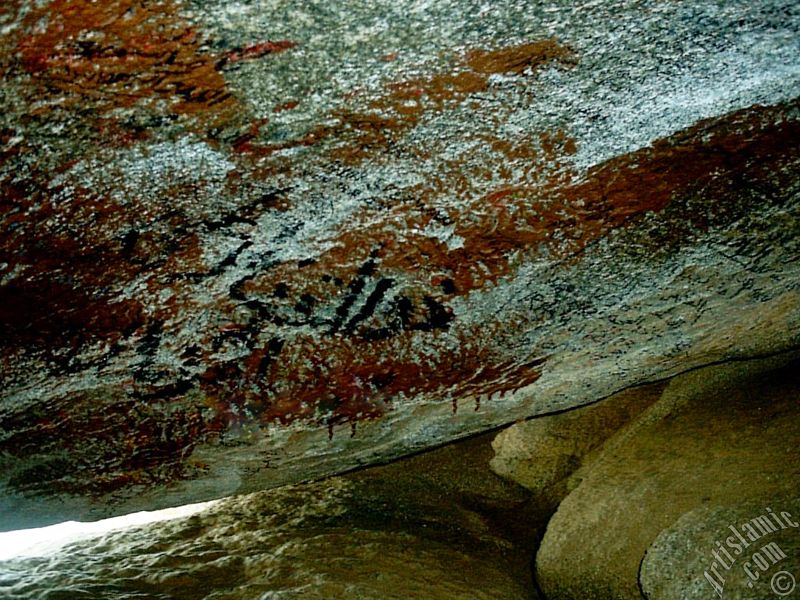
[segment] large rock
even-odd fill
[[[569,477],[579,468],[588,464],[602,452],[604,442],[643,411],[660,397],[665,384],[659,383],[627,389],[592,405],[552,415],[541,416],[509,427],[498,433],[492,443],[495,455],[489,463],[494,472],[525,487],[543,500],[549,500],[554,507],[570,490],[576,481]]]
[[[712,507],[704,506],[688,512],[659,534],[642,561],[640,576],[641,588],[646,600],[687,600],[717,596],[732,600],[757,600],[767,598],[791,597],[797,593],[797,579],[800,574],[800,499],[796,493],[791,496],[768,496],[755,501],[741,502],[738,498]]]
[[[333,7],[329,2],[72,0],[12,0],[0,16],[0,493],[0,529],[194,502],[294,482],[397,456],[530,416],[578,406],[628,387],[708,363],[796,347],[800,341],[800,195],[798,191],[800,64],[798,7],[788,0],[582,3],[391,0]]]
[[[536,558],[537,581],[548,599],[590,598],[641,599],[643,589],[649,599],[714,597],[715,589],[703,573],[712,571],[717,542],[726,543],[728,525],[738,526],[765,513],[796,510],[800,477],[800,431],[797,426],[800,415],[800,361],[794,356],[708,367],[673,379],[659,401],[606,442],[598,458],[571,476],[580,483],[563,501],[548,525]],[[796,549],[800,530],[793,528],[782,538],[753,537],[735,568],[727,570],[716,562],[715,581],[724,585],[725,597],[769,598],[767,577],[751,589],[743,567],[761,547],[775,540],[790,552]],[[761,570],[772,576],[785,567]],[[784,564],[789,570],[797,561],[793,559]]]
[[[101,537],[83,540],[51,553],[0,562],[0,597],[7,599],[90,599],[249,600],[257,598],[317,599],[356,598],[368,600],[413,599],[536,599],[531,577],[529,548],[532,530],[508,526],[511,514],[523,521],[529,516],[526,491],[501,479],[489,471],[490,439],[483,436],[397,462],[314,483],[286,487],[224,500],[193,516],[107,534]]]

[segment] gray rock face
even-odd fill
[[[800,345],[800,7],[789,1],[695,2],[470,2],[399,0],[333,7],[327,2],[226,1],[141,3],[13,0],[0,21],[0,530],[184,504],[296,482],[388,459],[524,418],[586,404],[620,390],[716,361],[780,352]]]
[[[794,358],[773,359],[710,367],[672,379],[662,398],[606,442],[595,461],[571,475],[579,483],[563,501],[548,525],[536,558],[537,579],[547,599],[594,598],[666,599],[714,597],[721,590],[726,598],[769,598],[771,578],[785,569],[796,577],[796,552],[800,529],[793,526],[773,527],[781,533],[757,530],[738,554],[726,543],[734,528],[769,514],[768,509],[796,516],[800,436],[798,432],[798,361]],[[776,542],[786,557],[772,560],[770,543]],[[709,571],[716,587],[704,574]],[[724,554],[717,541],[732,555]],[[739,532],[747,536],[749,525]]]

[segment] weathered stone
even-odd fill
[[[550,494],[558,502],[571,490],[569,486],[576,483],[568,481],[569,476],[582,466],[587,464],[600,453],[604,442],[661,396],[664,384],[660,383],[625,390],[593,405],[553,415],[547,415],[514,425],[500,432],[492,443],[495,454],[490,463],[492,470],[498,474],[517,483],[538,494]]]
[[[564,500],[549,523],[536,558],[537,579],[547,599],[574,598],[640,598],[640,565],[652,598],[696,598],[695,592],[702,589],[705,596],[713,597],[714,591],[704,578],[696,551],[702,547],[710,569],[714,547],[707,542],[720,538],[722,521],[747,514],[756,506],[762,507],[749,518],[760,516],[767,508],[791,511],[797,499],[800,438],[798,394],[800,390],[800,364],[795,353],[793,361],[786,357],[708,367],[672,379],[660,400],[604,444],[601,455],[572,476],[581,482]],[[709,515],[708,530],[694,537],[702,515]],[[731,587],[747,587],[740,577]],[[693,547],[680,546],[694,538]],[[760,583],[757,592],[763,594],[764,588]],[[646,553],[655,553],[643,562]]]
[[[709,363],[800,346],[800,145],[800,8],[789,0],[580,3],[392,0],[339,6],[328,2],[75,0],[11,0],[0,16],[0,439],[0,529],[194,502],[291,483],[394,457],[531,416],[583,405],[625,388]]]
[[[742,502],[736,499],[711,507],[705,506],[688,512],[660,534],[647,552],[642,563],[640,577],[642,591],[648,600],[686,600],[717,596],[732,600],[751,600],[786,597],[796,594],[796,580],[800,571],[800,499],[795,494],[787,497],[768,496],[758,501]]]
[[[534,530],[514,526],[509,517],[526,520],[526,491],[497,477],[489,470],[490,440],[485,435],[385,466],[361,471],[315,483],[282,488],[221,501],[212,508],[191,517],[108,534],[103,537],[75,543],[51,555],[0,562],[0,597],[51,600],[58,598],[205,600],[271,598],[358,598],[379,600],[419,598],[529,599],[537,597],[531,579],[529,546]]]

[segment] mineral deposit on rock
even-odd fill
[[[800,6],[788,0],[567,2],[399,0],[352,3],[228,0],[9,0],[0,14],[0,530],[195,502],[306,480],[401,455],[538,414],[579,406],[621,390],[708,363],[786,350],[800,344]]]

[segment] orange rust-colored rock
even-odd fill
[[[155,4],[131,0],[91,3],[74,0],[54,0],[27,13],[17,44],[24,69],[32,75],[42,91],[51,98],[42,108],[78,106],[104,112],[142,102],[165,101],[171,110],[179,114],[192,114],[211,111],[221,115],[233,108],[235,103],[217,66],[215,56],[200,51],[201,41],[196,31],[177,14],[177,5],[169,0]],[[53,92],[64,95],[64,100],[53,97]]]
[[[467,55],[467,63],[471,69],[478,73],[489,74],[506,73],[520,74],[527,70],[534,70],[553,62],[569,65],[574,65],[577,61],[574,53],[555,39],[548,39],[519,45],[489,50],[472,50]]]

